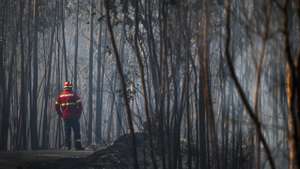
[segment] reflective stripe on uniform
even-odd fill
[[[59,104],[57,101],[55,103],[56,105]]]
[[[76,102],[76,103],[80,103],[81,101],[79,98]]]
[[[69,97],[73,96],[73,94],[62,94],[58,97]]]
[[[61,106],[65,106],[76,105],[76,102],[69,102],[65,103],[62,103]]]

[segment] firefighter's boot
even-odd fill
[[[78,150],[84,150],[84,149],[81,144],[81,141],[80,140],[76,140],[75,143],[75,149]]]
[[[71,150],[71,142],[66,142],[64,146],[61,148],[64,150]]]

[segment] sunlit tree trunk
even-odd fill
[[[300,79],[300,68],[298,64],[300,60],[300,57],[298,58],[299,60],[294,59],[292,55],[290,41],[290,36],[291,34],[289,28],[289,15],[290,5],[291,1],[285,0],[283,5],[284,19],[283,25],[284,43],[284,56],[287,60],[286,71],[286,90],[288,105],[288,146],[289,152],[288,156],[289,164],[289,169],[300,169],[300,149],[299,147],[300,130],[299,118],[300,120],[299,111],[300,101],[299,97],[300,89],[299,85]]]
[[[287,66],[286,66],[287,84],[286,89],[288,104],[288,109],[289,107],[288,114],[288,136],[289,154],[289,169],[299,169],[298,165],[297,150],[297,139],[294,138],[297,137],[297,130],[295,125],[296,117],[293,111],[291,110],[293,109],[292,106],[294,106],[293,102],[293,98],[294,88],[292,80],[292,73],[289,67]]]

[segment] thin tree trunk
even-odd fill
[[[31,111],[32,99],[33,101],[32,94],[32,90],[31,92],[32,84],[32,80],[31,82],[32,76],[32,24],[33,16],[32,1],[30,0],[28,0],[27,7],[28,5],[28,12],[27,29],[27,45],[28,43],[27,54],[28,59],[27,62],[27,76],[29,80],[30,78],[29,82],[28,80],[27,93],[29,101],[29,106],[28,104],[29,109],[27,110]],[[28,145],[27,146],[28,148],[30,141],[29,133],[31,132],[30,127],[27,128],[26,129],[26,133],[24,133],[23,137],[26,137]],[[29,118],[32,113],[28,113]],[[30,126],[30,124],[29,124],[26,126]],[[24,135],[27,133],[28,133],[28,135]],[[30,119],[29,119],[29,123],[30,123]],[[28,118],[27,116],[26,118]]]
[[[56,68],[56,93],[59,93],[60,89],[61,91],[62,71],[62,63],[60,55],[60,49],[59,32],[59,25],[56,25],[56,46],[55,44],[56,48],[56,64],[54,65],[58,66]],[[62,146],[63,138],[64,138],[63,133],[63,127],[62,120],[58,115],[56,122],[55,139],[55,146],[56,148],[60,148]],[[56,8],[59,12],[59,0],[56,0]]]
[[[62,25],[61,23],[62,28],[61,26],[63,45],[63,52],[64,60],[65,76],[65,80],[68,81],[68,73],[67,54],[66,47],[65,32],[65,18],[64,14],[65,16],[64,10],[65,6],[64,4],[64,0],[61,0],[61,19]]]
[[[47,148],[49,147],[49,132],[48,116],[47,111],[48,113],[48,102],[49,98],[50,86],[52,70],[52,60],[53,48],[53,44],[55,32],[55,26],[52,27],[51,35],[49,52],[47,65],[48,67],[46,70],[47,75],[46,76],[45,84],[44,95],[45,98],[44,103],[44,110],[43,121],[42,143],[42,147],[46,149]]]
[[[75,39],[75,43],[74,41],[75,45],[74,50],[75,50],[74,55],[74,83],[73,81],[74,85],[74,91],[77,91],[77,80],[78,72],[77,74],[78,70],[77,71],[78,67],[77,63],[78,53],[78,47],[79,37],[78,39],[79,35],[79,0],[77,0],[76,17],[76,22]]]
[[[28,90],[27,89],[27,81],[24,79],[27,79],[27,67],[28,67],[25,61],[26,61],[24,47],[23,27],[23,19],[25,3],[24,1],[20,0],[20,21],[21,19],[20,26],[20,32],[21,60],[21,82],[20,86],[21,90],[20,97],[20,110],[19,108],[20,120],[19,130],[18,139],[18,144],[17,149],[25,150],[27,146],[26,130],[27,126],[27,107],[28,109],[27,94]]]
[[[34,149],[38,149],[39,145],[38,144],[37,122],[37,116],[38,112],[37,108],[38,94],[38,4],[39,0],[34,0],[33,3],[34,8],[33,13],[34,25],[33,50],[33,77],[32,92],[32,96],[31,96],[33,100],[32,101],[30,118],[31,138],[31,148]]]
[[[92,143],[92,135],[93,117],[93,53],[93,46],[94,40],[93,42],[94,36],[93,38],[94,26],[94,0],[91,0],[90,3],[91,3],[90,8],[90,40],[89,59],[89,78],[88,85],[89,83],[88,90],[88,112],[89,116],[88,121],[88,131],[87,136],[88,138],[87,143],[88,145]]]
[[[96,126],[95,130],[96,144],[100,144],[102,140],[102,108],[103,86],[103,81],[102,74],[103,68],[102,70],[103,63],[102,63],[104,59],[103,60],[104,55],[102,55],[102,32],[102,24],[100,21],[99,26],[98,44],[98,48],[97,69],[97,75],[96,94]],[[99,13],[102,13],[102,2],[100,2],[100,8],[101,12]]]
[[[6,19],[7,5],[7,1],[4,2],[6,3],[1,4],[0,21],[1,24],[0,25],[1,32],[0,33],[0,75],[2,78],[1,83],[0,81],[1,99],[1,122],[0,120],[1,124],[0,132],[1,130],[0,150],[6,150],[7,144],[6,127],[7,125],[5,119],[7,115],[6,108],[7,107],[6,100],[6,92],[7,94],[6,87],[6,76],[4,66],[4,51],[6,46],[5,39],[6,41],[5,28]]]
[[[112,137],[114,121],[113,118],[114,120],[114,112],[115,102],[116,86],[116,81],[117,77],[116,74],[117,76],[116,72],[117,74],[116,70],[113,75],[111,85],[110,84],[112,93],[111,99],[111,103],[109,113],[110,116],[108,121],[107,134],[107,138],[108,142],[111,142],[112,141]]]
[[[7,90],[4,101],[3,111],[3,115],[2,119],[3,121],[1,127],[2,127],[2,131],[1,135],[2,137],[0,150],[8,150],[8,138],[10,127],[11,108],[10,106],[11,104],[11,95],[13,94],[11,88],[12,90],[13,80],[13,66],[15,63],[16,52],[14,52],[11,54],[10,65],[9,63],[8,80],[7,88],[5,84],[5,90]],[[15,39],[12,46],[13,49],[11,50],[16,51],[17,36]],[[15,34],[17,34],[16,32]]]
[[[300,65],[294,64],[296,63],[293,58],[291,52],[289,27],[288,23],[289,23],[288,19],[289,7],[290,0],[285,0],[283,5],[284,19],[283,27],[284,41],[284,56],[287,60],[286,73],[287,86],[288,112],[288,147],[289,151],[288,158],[289,164],[288,169],[300,169],[300,156],[299,141],[300,135],[299,137],[300,132],[299,128],[300,124],[298,124],[300,116],[299,117],[299,112],[298,106],[300,105],[299,101],[300,99],[297,93],[300,92],[299,84],[300,80],[300,73],[296,71],[300,70]]]

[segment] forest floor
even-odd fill
[[[131,155],[132,155],[131,136],[127,135],[123,135],[117,139],[114,143],[104,146],[99,146],[96,151],[87,150],[81,151],[53,150],[25,151],[21,152],[0,152],[0,169],[128,169],[133,168],[134,161]],[[149,157],[145,156],[145,142],[143,133],[136,133],[137,152],[139,158],[138,162],[140,166],[149,166]]]
[[[23,169],[23,165],[24,166],[28,165],[28,163],[32,163],[30,164],[36,163],[51,162],[63,159],[75,160],[81,158],[87,157],[93,153],[93,151],[76,151],[56,150],[40,150],[36,151],[29,151],[9,152],[0,152],[0,169]]]

